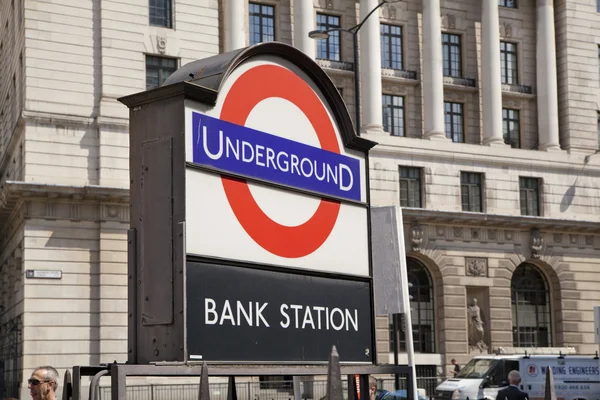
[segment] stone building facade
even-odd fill
[[[447,375],[451,357],[461,364],[482,351],[469,340],[468,307],[477,299],[484,330],[482,342],[489,350],[501,346],[574,346],[580,354],[594,352],[593,307],[600,304],[600,170],[599,137],[600,85],[600,12],[595,0],[405,0],[381,7],[360,30],[362,135],[379,143],[370,157],[372,204],[403,206],[409,274],[413,287],[412,320],[420,374]],[[50,363],[60,368],[126,359],[128,186],[128,111],[116,99],[160,84],[174,69],[191,61],[265,40],[276,40],[296,46],[317,60],[340,90],[352,116],[355,112],[352,39],[347,33],[332,34],[327,42],[308,39],[308,31],[319,28],[351,28],[378,3],[373,0],[118,0],[3,0],[0,4],[0,242],[0,369],[4,388],[22,387],[33,366]],[[378,361],[391,362],[389,320],[378,317]],[[61,279],[29,279],[26,271],[61,271]]]

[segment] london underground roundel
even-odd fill
[[[271,56],[257,56],[238,65],[222,82],[214,108],[186,99],[186,250],[188,254],[303,269],[368,276],[369,269],[366,191],[366,156],[360,151],[346,148],[332,108],[316,83],[290,61]]]

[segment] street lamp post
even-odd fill
[[[308,36],[313,39],[320,40],[328,39],[331,32],[344,32],[352,34],[353,38],[354,75],[355,97],[355,126],[357,135],[360,135],[361,122],[360,91],[360,72],[358,48],[358,32],[363,25],[373,13],[385,4],[398,2],[402,0],[383,0],[365,16],[363,20],[355,26],[347,29],[341,28],[334,28],[326,30],[314,30],[308,33]]]

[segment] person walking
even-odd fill
[[[456,378],[461,369],[459,364],[455,361],[457,360],[453,358],[451,361],[451,364],[454,365],[453,372],[453,377]]]
[[[515,370],[509,372],[508,377],[509,386],[499,391],[497,395],[496,400],[528,400],[528,396],[526,392],[521,391],[518,387],[521,381],[521,377],[519,372]]]

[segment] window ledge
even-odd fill
[[[418,83],[417,72],[408,70],[400,70],[388,68],[382,68],[381,71],[382,77],[387,78],[393,78],[394,80],[405,81],[408,83],[414,83],[414,84]]]
[[[463,86],[467,87],[476,88],[476,79],[474,78],[466,77],[462,77],[444,76],[443,79],[444,84],[448,84],[456,86]]]
[[[530,99],[535,97],[532,86],[525,85],[502,84],[502,90],[503,94],[513,97],[528,98]]]
[[[341,61],[337,61],[324,59],[315,59],[316,63],[322,68],[333,70],[338,70],[343,71],[354,72],[354,67],[353,63]]]

